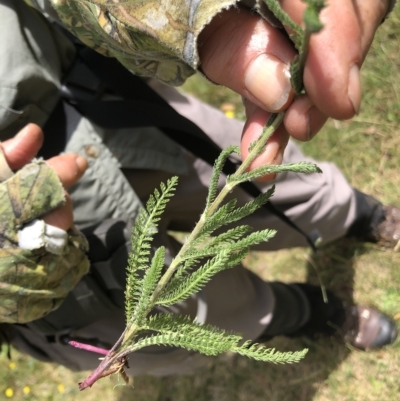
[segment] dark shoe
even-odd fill
[[[375,309],[363,306],[356,306],[347,307],[347,318],[343,328],[345,341],[354,347],[358,349],[364,350],[376,348],[381,348],[386,345],[392,344],[397,337],[398,332],[395,323],[387,316]]]
[[[364,350],[374,348],[380,348],[386,345],[393,343],[397,337],[397,329],[393,320],[377,310],[369,307],[361,306],[347,305],[331,292],[327,291],[328,303],[324,302],[321,291],[319,287],[306,284],[297,284],[309,300],[310,306],[310,317],[307,323],[301,328],[294,333],[289,334],[290,337],[305,336],[314,339],[323,336],[329,336],[337,333],[341,334],[346,342],[357,349]]]
[[[385,206],[384,209],[385,214],[385,218],[378,226],[375,234],[376,242],[388,248],[393,248],[397,251],[400,246],[400,209],[394,206]]]
[[[400,208],[391,205],[385,206],[376,199],[357,190],[354,190],[356,197],[356,219],[348,231],[346,237],[353,237],[363,241],[378,243],[387,248],[393,248],[397,251],[400,246]]]

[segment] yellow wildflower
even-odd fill
[[[57,387],[59,392],[62,393],[65,391],[65,387],[64,385],[60,383]]]
[[[225,103],[221,105],[220,108],[228,118],[234,118],[235,116],[235,105],[231,103]]]
[[[16,363],[14,362],[10,362],[9,364],[9,368],[12,370],[14,370],[16,367]]]
[[[27,395],[28,394],[30,393],[30,387],[28,386],[24,386],[23,389],[23,393]]]
[[[13,397],[14,393],[13,389],[11,388],[7,388],[5,391],[5,395],[8,399],[9,398]]]

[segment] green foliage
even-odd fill
[[[229,350],[260,360],[278,362],[289,362],[298,361],[304,353],[288,353],[279,354],[260,346],[238,345],[242,339],[240,335],[227,333],[220,329],[210,326],[203,326],[191,321],[187,318],[166,314],[146,317],[155,306],[169,306],[185,300],[202,289],[218,272],[237,266],[246,255],[252,246],[268,240],[274,236],[275,231],[266,229],[252,232],[251,227],[244,225],[234,227],[211,238],[209,236],[224,226],[238,221],[249,215],[266,203],[274,192],[274,188],[239,207],[235,198],[222,205],[223,200],[233,187],[242,182],[241,175],[247,177],[247,173],[238,172],[227,178],[225,186],[219,191],[217,183],[221,177],[214,174],[206,208],[195,228],[189,236],[178,254],[163,274],[165,249],[161,247],[155,253],[150,264],[149,257],[152,236],[156,233],[156,225],[176,184],[176,178],[171,179],[167,185],[161,185],[161,193],[157,190],[148,203],[146,212],[136,222],[133,232],[133,237],[141,241],[144,250],[137,246],[130,256],[130,269],[128,273],[128,288],[134,302],[128,310],[133,312],[127,318],[127,329],[121,341],[113,351],[119,350],[119,355],[124,355],[150,345],[166,345],[180,347],[200,352],[206,355],[215,355]],[[320,171],[314,164],[300,163],[295,165],[281,166],[282,171],[311,172]],[[224,163],[235,148],[229,148],[221,154],[215,165],[215,169],[221,173]],[[132,280],[131,271],[145,270],[144,278]]]
[[[208,205],[196,226],[170,265],[164,268],[165,262],[165,247],[157,248],[150,262],[151,245],[161,214],[176,187],[177,181],[176,176],[160,187],[162,191],[156,190],[147,203],[146,208],[141,211],[132,231],[132,251],[129,257],[126,297],[126,315],[127,327],[119,340],[92,375],[79,385],[81,389],[90,386],[107,372],[121,371],[125,363],[125,356],[144,347],[152,345],[163,345],[186,348],[211,356],[227,351],[236,352],[254,359],[279,363],[297,362],[305,355],[306,349],[300,353],[277,353],[264,347],[247,343],[239,345],[243,338],[238,334],[232,334],[218,328],[190,321],[188,317],[175,316],[168,313],[149,317],[150,312],[157,306],[167,307],[187,299],[200,290],[219,272],[237,266],[244,258],[252,246],[267,241],[274,236],[275,230],[252,231],[248,225],[238,225],[209,239],[212,233],[251,214],[269,200],[273,193],[274,188],[239,207],[235,198],[223,204],[225,197],[234,187],[244,180],[240,179],[242,173],[240,167],[237,172],[226,179],[226,185],[219,191],[217,184],[220,177],[213,177],[212,195],[208,195]],[[314,164],[300,163],[288,166],[282,171],[319,172]],[[234,149],[232,148],[222,153],[216,164],[216,169],[222,171],[223,163]]]
[[[247,341],[241,346],[234,349],[234,351],[241,355],[257,360],[262,361],[275,363],[277,364],[298,362],[303,359],[307,352],[307,349],[300,351],[292,353],[293,352],[276,352],[275,349],[270,349],[258,344]]]

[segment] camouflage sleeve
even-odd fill
[[[219,12],[237,3],[240,0],[50,0],[60,19],[67,28],[84,43],[105,55],[115,57],[129,70],[133,73],[144,77],[154,77],[170,85],[176,86],[181,84],[198,69],[199,61],[197,50],[197,37],[206,24]],[[44,0],[25,0],[31,4],[36,4]]]
[[[4,181],[0,182],[0,323],[24,323],[38,319],[57,308],[82,277],[88,271],[89,263],[85,253],[87,249],[87,242],[81,233],[69,230],[67,243],[60,255],[50,253],[43,247],[32,250],[20,249],[18,241],[18,231],[24,224],[61,205],[64,201],[64,194],[62,186],[55,172],[42,161],[33,161],[15,174],[9,171],[2,174]]]

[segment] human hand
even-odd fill
[[[18,170],[31,161],[35,156],[41,147],[43,142],[43,133],[40,127],[34,124],[28,124],[13,138],[0,143],[7,162],[12,170]],[[64,188],[67,189],[78,181],[85,171],[87,167],[87,163],[85,159],[75,154],[66,154],[54,157],[46,161],[56,172]],[[43,220],[48,224],[57,227],[66,231],[73,226],[73,221],[72,202],[68,194],[65,191],[66,199],[66,203],[58,208],[47,213],[43,216]]]
[[[291,43],[283,32],[273,27],[256,15],[245,9],[230,9],[216,16],[199,36],[199,51],[202,70],[208,78],[217,83],[228,87],[241,95],[245,98],[247,120],[242,137],[242,158],[247,157],[249,144],[258,137],[271,112],[286,110],[284,122],[271,138],[264,153],[253,162],[252,168],[268,163],[281,163],[289,135],[302,141],[311,139],[325,123],[328,117],[339,119],[348,119],[358,113],[361,100],[361,88],[359,70],[367,53],[376,31],[386,13],[388,5],[388,1],[364,0],[336,0],[330,2],[320,15],[325,28],[319,33],[312,36],[308,55],[304,71],[304,83],[307,93],[295,99],[287,71],[296,53]],[[282,7],[296,23],[301,24],[302,15],[306,5],[300,0],[280,0]]]
[[[21,324],[33,321],[41,318],[60,306],[63,300],[89,270],[90,264],[87,256],[88,244],[82,233],[75,229],[64,232],[73,227],[72,206],[68,196],[65,204],[36,219],[41,210],[50,210],[63,201],[62,186],[67,189],[81,177],[87,165],[85,160],[76,155],[63,155],[51,158],[47,162],[54,170],[49,169],[43,162],[29,163],[40,148],[43,141],[43,134],[40,128],[30,123],[13,138],[0,144],[4,155],[0,163],[4,164],[4,158],[11,170],[18,170],[13,177],[6,165],[2,169],[2,180],[1,184],[2,196],[2,245],[0,249],[0,282],[2,289],[2,296],[0,302],[0,322],[12,324],[17,323]],[[59,177],[61,186],[55,175]]]

